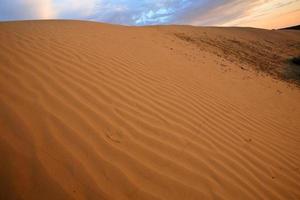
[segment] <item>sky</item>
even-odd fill
[[[39,19],[69,19],[88,20],[109,23],[127,25],[134,25],[138,26],[145,25],[170,24],[183,24],[201,26],[243,26],[263,28],[281,28],[300,24],[300,0],[0,0],[0,21]]]

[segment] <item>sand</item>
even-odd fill
[[[269,73],[259,73],[255,67],[259,61],[265,64],[269,52],[282,53],[284,58],[299,52],[300,33],[296,31],[278,31],[244,28],[206,28],[182,26],[129,27],[77,21],[25,21],[0,23],[0,199],[40,199],[73,199],[142,200],[147,199],[174,200],[225,199],[300,199],[300,89],[293,84],[275,78]],[[250,50],[244,45],[232,45],[246,41],[255,44]],[[233,43],[228,43],[228,38],[233,38]]]

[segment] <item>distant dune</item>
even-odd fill
[[[287,27],[282,29],[282,30],[286,29],[299,30],[300,30],[300,25],[296,25],[298,26]]]
[[[299,55],[300,34],[296,31],[251,29],[247,28],[207,28],[184,26],[129,27],[77,21],[50,21],[0,22],[0,199],[51,200],[63,199],[152,200],[247,199],[300,199],[300,90],[295,81],[298,77],[289,70],[290,64],[288,60]]]

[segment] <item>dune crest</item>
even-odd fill
[[[278,53],[278,44],[299,45],[300,35],[294,31],[274,31],[240,28],[201,28],[180,26],[152,27],[127,27],[76,21],[27,21],[19,22],[0,23],[0,199],[114,199],[118,200],[147,199],[194,200],[205,199],[300,199],[300,119],[299,88],[265,74],[258,74],[251,66],[252,61],[238,62],[237,56],[231,58],[223,52],[226,48],[237,46],[247,52],[246,58],[254,59],[258,54],[235,42],[234,46],[218,36],[235,37],[235,41],[249,41],[253,39],[276,50],[274,54]],[[297,48],[291,47],[284,56],[297,54]],[[265,60],[261,57],[253,62],[266,61],[271,58],[267,56]]]

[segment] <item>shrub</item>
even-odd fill
[[[300,57],[293,57],[291,60],[292,63],[298,65],[300,65]]]

